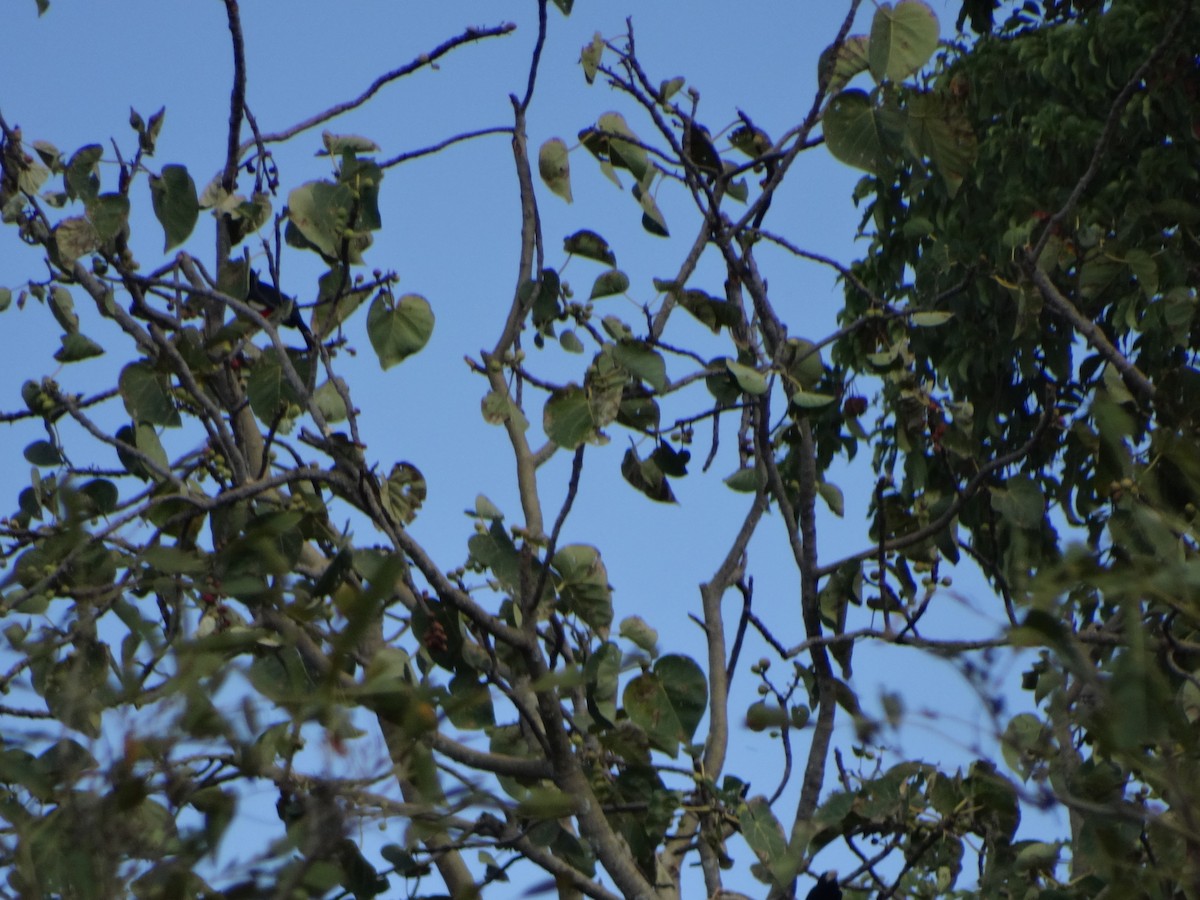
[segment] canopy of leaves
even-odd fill
[[[793,897],[835,852],[859,860],[842,882],[848,896],[1177,897],[1199,895],[1200,619],[1196,609],[1200,451],[1197,289],[1200,284],[1200,15],[1189,2],[964,2],[959,23],[976,33],[945,45],[934,9],[918,0],[848,10],[819,60],[817,99],[773,140],[750,109],[710,110],[686,79],[637,56],[633,32],[589,40],[573,73],[539,71],[547,34],[575,4],[540,2],[536,45],[512,93],[511,122],[387,158],[370,137],[307,130],[369,103],[377,88],[513,28],[471,26],[381,79],[370,91],[278,133],[263,132],[234,89],[217,177],[201,192],[184,164],[156,159],[165,118],[130,112],[131,135],[65,152],[0,118],[0,211],[9,239],[39,249],[39,271],[0,293],[0,314],[63,337],[2,425],[25,433],[21,484],[0,527],[2,650],[0,725],[0,871],[16,897],[476,897],[513,872],[564,897],[664,897],[719,896],[738,877],[767,897]],[[513,172],[515,282],[496,310],[489,350],[452,346],[442,332],[465,318],[436,292],[399,294],[383,256],[385,173],[457,143],[496,134]],[[350,382],[349,363],[368,344],[388,380],[441,353],[477,378],[479,411],[508,453],[513,484],[485,484],[449,536],[421,530],[440,497],[425,462],[363,438],[368,416],[397,417],[409,391],[441,392],[428,381]],[[914,715],[901,692],[862,696],[853,669],[878,651],[949,659],[977,690],[998,742],[959,766],[905,758],[883,746]],[[636,571],[617,574],[603,536],[652,510],[674,509],[701,478],[729,502],[666,541],[725,535],[698,585],[679,585],[678,630],[656,631]],[[866,173],[855,192],[869,249],[851,265],[796,246],[769,218],[779,185],[802,180],[801,154],[824,151]],[[806,312],[767,290],[766,269],[800,260],[831,267],[846,287],[839,328],[818,336]],[[985,634],[945,634],[956,566],[981,573],[1006,624]],[[552,124],[561,137],[529,139],[542,80],[567,76],[617,89]],[[313,763],[312,738],[338,760],[375,738],[386,759],[370,779]],[[625,233],[599,235],[586,170],[611,194],[628,187]],[[232,877],[212,865],[251,817],[265,833],[250,869]],[[671,232],[690,234],[667,274],[648,279],[623,250],[641,240],[671,260]],[[1064,833],[1034,841],[1018,831],[1033,806],[1066,808]],[[772,605],[756,598],[754,572],[788,566],[792,595]],[[1023,652],[1027,709],[1010,716],[999,681]],[[281,291],[281,270],[303,257],[321,272],[297,299]],[[572,515],[585,478],[613,508],[611,523]],[[440,392],[443,419],[412,423],[441,433],[476,405]],[[847,549],[818,540],[832,514],[859,528]],[[288,141],[317,152],[319,175],[275,158]],[[564,236],[544,233],[543,202],[577,215]],[[64,389],[62,367],[95,374],[86,393]],[[214,259],[177,250],[211,227]],[[749,553],[759,529],[778,535],[772,559]],[[268,825],[257,800],[269,794],[279,821]],[[711,445],[695,456],[697,428],[711,426]],[[135,258],[161,237],[164,259]],[[230,33],[242,35],[237,4],[228,3]],[[703,652],[684,649],[693,622]],[[379,822],[387,842],[363,838]]]

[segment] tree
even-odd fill
[[[1184,897],[1200,894],[1195,578],[1197,531],[1197,169],[1200,21],[1190,2],[1028,2],[996,24],[997,2],[964,2],[958,43],[941,44],[936,16],[919,0],[880,5],[857,35],[857,0],[815,66],[819,87],[803,117],[773,136],[747,111],[727,130],[683,78],[663,77],[636,52],[635,29],[582,47],[583,77],[615,88],[622,111],[592,115],[574,147],[558,138],[529,143],[545,39],[558,14],[540,0],[537,38],[506,127],[473,131],[387,160],[370,138],[325,131],[326,177],[302,182],[279,163],[282,148],[369,101],[382,86],[513,29],[474,26],[379,78],[368,92],[278,132],[264,132],[247,107],[247,54],[237,0],[224,0],[234,57],[226,147],[218,176],[200,191],[188,168],[156,159],[165,116],[130,114],[131,138],[65,152],[0,118],[0,208],[5,223],[45,256],[45,272],[16,288],[16,308],[63,331],[57,363],[94,372],[116,353],[123,363],[111,381],[79,394],[46,377],[27,380],[6,422],[44,430],[23,451],[34,472],[3,527],[4,688],[25,698],[3,708],[1,861],[14,896],[376,897],[400,880],[413,896],[477,897],[508,878],[568,897],[680,897],[697,862],[709,897],[758,879],[773,898],[808,890],[817,853],[836,846],[857,864],[839,879],[850,896]],[[452,416],[482,413],[507,439],[519,512],[478,495],[462,552],[440,559],[416,536],[429,489],[419,467],[364,442],[364,419],[378,413],[343,373],[364,337],[385,370],[425,350],[441,310],[373,261],[386,174],[398,165],[496,131],[509,137],[519,208],[516,278],[489,349],[469,357],[479,396],[446,399]],[[709,424],[708,460],[735,458],[726,543],[687,614],[705,637],[699,660],[620,608],[600,546],[574,541],[572,512],[585,478],[618,468],[629,488],[613,504],[671,503]],[[898,693],[875,716],[852,675],[882,649],[952,659],[974,682],[1002,741],[961,770],[881,753],[882,736],[907,717]],[[867,173],[855,192],[870,252],[848,266],[800,247],[770,223],[803,155],[826,151]],[[542,205],[573,200],[572,175],[590,156],[609,179],[629,186],[646,236],[544,235]],[[767,270],[798,259],[835,269],[846,288],[839,329],[820,337],[768,287]],[[1009,624],[999,634],[939,636],[957,569],[982,572]],[[236,836],[251,786],[266,783],[281,824],[238,880],[204,868]],[[671,276],[637,287],[617,265],[619,245],[689,227],[696,239]],[[790,556],[797,596],[784,606],[755,603],[751,541],[773,527]],[[838,556],[822,548],[820,528],[848,502],[832,478],[847,465],[871,508],[857,547]],[[346,776],[311,763],[314,735],[336,755],[378,733],[390,759],[382,780]],[[1063,841],[1016,839],[1021,811],[1060,804],[1071,814]],[[1012,716],[990,677],[1023,651],[1032,710]],[[741,767],[730,746],[747,728],[780,763],[779,781]],[[601,314],[595,300],[626,293],[646,300],[639,320]],[[216,236],[213,257],[178,251],[207,212]],[[293,298],[281,274],[307,255],[323,272]],[[154,226],[165,236],[162,260],[136,258],[136,231]],[[571,258],[597,266],[586,301],[564,278]],[[663,215],[670,195],[692,199],[688,226]],[[390,828],[383,846],[361,839],[362,822]],[[568,456],[566,489],[546,474]]]

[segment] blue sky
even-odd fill
[[[519,215],[508,138],[492,135],[389,170],[383,185],[383,226],[367,265],[397,271],[401,289],[427,296],[438,319],[432,340],[421,354],[382,374],[361,330],[357,335],[358,357],[339,360],[362,414],[369,455],[385,470],[401,459],[417,464],[429,482],[429,500],[412,531],[448,569],[462,563],[472,523],[461,514],[482,491],[513,518],[518,511],[506,442],[477,412],[486,385],[462,361],[494,343],[515,284]],[[244,3],[250,107],[264,131],[275,131],[361,91],[375,77],[471,26],[516,22],[516,33],[460,48],[429,69],[384,88],[368,106],[323,127],[373,138],[385,158],[464,131],[512,122],[508,93],[522,93],[535,30],[535,3],[402,4],[375,0]],[[127,121],[131,104],[145,117],[166,106],[165,125],[151,167],[180,162],[203,187],[223,161],[231,58],[222,3],[56,1],[40,21],[32,1],[10,3],[0,75],[0,112],[29,139],[49,140],[67,154],[87,142],[133,144]],[[640,57],[654,80],[683,75],[700,93],[699,118],[717,131],[733,122],[740,107],[774,137],[801,120],[813,97],[817,54],[832,40],[844,11],[841,3],[624,3],[579,0],[570,19],[551,9],[549,35],[529,124],[531,147],[557,135],[573,146],[576,133],[608,110],[621,110],[639,135],[653,140],[651,124],[600,81],[587,87],[576,60],[594,31],[615,39],[632,13]],[[697,426],[692,474],[674,483],[678,506],[653,505],[624,484],[617,469],[629,439],[614,428],[610,445],[586,452],[583,486],[563,540],[600,546],[615,590],[618,617],[638,613],[660,632],[663,649],[702,655],[701,632],[685,615],[699,610],[697,584],[710,578],[749,502],[719,482],[737,467],[730,415],[716,464],[706,476],[697,471],[708,446],[708,426]],[[598,313],[619,315],[637,330],[643,303],[658,304],[650,279],[673,277],[699,222],[683,190],[667,183],[657,197],[673,236],[666,240],[643,233],[635,201],[613,188],[582,149],[570,155],[575,202],[569,206],[538,185],[548,266],[562,266],[561,238],[584,227],[605,235],[632,283],[628,296],[597,301]],[[974,744],[991,745],[991,726],[974,694],[949,663],[863,646],[856,654],[856,683],[871,708],[881,686],[902,692],[913,717],[903,732],[883,737],[908,755],[957,766]],[[853,240],[860,215],[849,198],[859,175],[818,149],[804,155],[773,203],[767,225],[804,248],[849,262],[866,248]],[[53,374],[67,390],[93,390],[128,360],[115,339],[106,358],[57,370],[58,331],[41,309],[11,309],[0,318],[0,351],[8,377],[0,380],[0,409],[19,410],[21,381]],[[830,272],[763,247],[758,256],[792,336],[818,339],[834,329],[842,295]],[[797,580],[777,516],[751,545],[757,607],[787,644],[801,639]],[[823,560],[854,553],[865,539],[871,454],[865,449],[853,466],[831,476],[847,493],[845,519],[824,515],[818,540]],[[956,572],[956,584],[939,598],[942,636],[992,636],[1004,617],[999,602],[979,580]],[[285,190],[329,172],[317,128],[277,152]],[[731,770],[760,773],[752,790],[770,793],[782,761],[777,747],[743,731],[735,734]],[[143,182],[136,190],[133,248],[148,269],[162,261],[162,238]],[[0,287],[43,275],[40,257],[6,231],[0,243]],[[556,380],[581,379],[586,358],[528,347],[530,369]],[[292,250],[283,263],[283,288],[304,300],[323,266]],[[544,506],[556,512],[567,482],[569,455],[562,453],[544,469]],[[700,326],[680,314],[664,336],[670,343],[716,348]],[[12,507],[28,473],[21,463],[0,473],[0,508]],[[706,256],[690,284],[720,295],[724,274],[719,260]],[[582,294],[602,267],[575,258],[562,274]],[[184,250],[211,260],[212,224],[204,215]],[[33,426],[0,431],[11,455],[41,434]],[[665,408],[679,416],[702,408],[703,389]],[[85,308],[83,331],[102,343],[112,335]],[[952,26],[957,4],[934,1],[945,31]],[[738,704],[754,701],[750,678],[741,677]],[[854,737],[844,716],[837,741],[847,747]],[[865,3],[856,32],[867,30],[873,7]],[[764,649],[751,640],[743,659],[756,659]],[[1022,665],[999,668],[1016,685]],[[678,360],[667,362],[672,378],[688,371]],[[115,183],[115,166],[101,169],[108,189]],[[1055,826],[1043,818],[1037,836]],[[536,428],[540,399],[530,406]]]

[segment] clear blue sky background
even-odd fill
[[[400,289],[426,295],[438,318],[433,338],[422,354],[382,374],[362,330],[354,333],[359,357],[339,359],[362,414],[369,455],[385,470],[400,459],[415,463],[429,480],[429,501],[412,530],[447,569],[464,561],[471,522],[460,514],[483,491],[515,520],[518,510],[506,437],[478,415],[485,384],[462,361],[494,343],[515,284],[519,215],[508,138],[494,135],[391,169],[383,182],[383,227],[367,264],[400,273]],[[470,26],[517,22],[516,34],[461,48],[429,69],[389,86],[364,108],[324,127],[375,139],[383,159],[472,129],[512,123],[508,93],[522,93],[536,28],[535,2],[392,3],[379,0],[244,2],[249,106],[268,133],[360,92],[372,79]],[[131,104],[145,117],[165,105],[166,121],[151,167],[184,163],[202,188],[224,159],[231,64],[222,3],[57,0],[39,22],[33,0],[9,0],[0,77],[0,112],[29,139],[47,139],[68,155],[86,142],[134,144],[127,122]],[[558,135],[574,146],[576,133],[608,110],[621,110],[641,137],[655,139],[649,122],[601,82],[588,88],[576,61],[594,31],[615,39],[632,13],[642,62],[654,80],[683,75],[701,94],[699,117],[716,131],[733,122],[740,106],[774,137],[801,120],[814,95],[817,55],[833,38],[845,8],[838,2],[671,3],[579,0],[570,19],[550,10],[550,31],[529,123],[531,146]],[[712,576],[749,503],[719,482],[737,467],[732,416],[727,416],[721,454],[707,477],[697,471],[708,446],[708,425],[697,426],[692,474],[674,483],[679,505],[653,505],[624,484],[617,469],[628,438],[615,428],[611,445],[586,452],[583,486],[562,540],[600,546],[614,586],[618,617],[638,613],[659,630],[663,649],[703,655],[701,634],[685,615],[699,610],[698,584]],[[561,238],[583,227],[605,235],[632,283],[628,296],[597,301],[598,313],[618,315],[642,331],[641,303],[658,304],[650,279],[673,277],[699,222],[683,189],[667,183],[657,196],[673,236],[666,240],[643,233],[635,201],[605,180],[585,150],[571,154],[575,203],[569,207],[538,183],[548,266],[562,266]],[[976,696],[949,663],[865,646],[857,651],[855,682],[871,709],[883,688],[901,692],[912,715],[904,731],[883,736],[901,754],[955,766],[977,745],[994,749],[993,729]],[[853,241],[860,215],[849,198],[859,176],[818,149],[805,154],[774,201],[766,225],[802,247],[849,262],[866,247]],[[44,309],[12,310],[0,317],[0,409],[19,410],[21,381],[53,374],[67,390],[88,391],[113,382],[128,346],[110,339],[108,357],[58,370],[52,356],[60,336]],[[792,335],[818,339],[834,329],[842,295],[830,272],[759,245],[760,262]],[[770,518],[751,547],[756,606],[786,645],[802,639],[796,575],[777,516]],[[870,452],[866,447],[850,469],[832,478],[846,491],[846,518],[824,515],[818,540],[823,560],[860,550],[866,534]],[[941,636],[992,636],[1004,618],[999,602],[981,581],[956,572],[957,583],[937,601]],[[777,746],[739,729],[729,770],[753,778],[753,792],[771,793],[783,762]],[[317,129],[277,151],[285,190],[328,173]],[[10,229],[0,239],[0,285],[12,288],[44,274],[39,254],[20,245]],[[0,475],[0,512],[14,507],[28,469],[10,461],[41,429],[33,426],[0,431],[9,464]],[[148,270],[163,258],[144,177],[135,191],[134,251]],[[553,348],[540,354],[527,344],[530,368],[555,380],[581,380],[586,361]],[[284,290],[311,299],[321,264],[291,250],[283,262]],[[544,506],[552,517],[566,488],[569,455],[561,453],[543,472]],[[664,336],[674,344],[718,349],[700,326],[680,312]],[[724,267],[707,255],[690,284],[721,295]],[[212,259],[212,221],[205,214],[183,250]],[[563,275],[583,295],[602,267],[576,258]],[[702,409],[702,389],[666,407],[664,418]],[[1028,822],[1024,836],[1046,837],[1062,826],[1052,817]],[[83,307],[83,331],[103,344],[110,333]],[[946,31],[959,4],[933,0]],[[753,702],[753,683],[742,673],[736,704]],[[854,859],[829,853],[822,863],[852,869]],[[854,737],[843,715],[837,741],[847,749]],[[864,4],[856,31],[867,31],[873,6]],[[115,189],[116,166],[104,166],[105,189]],[[1015,687],[1021,664],[1000,669]],[[667,362],[673,378],[689,371],[680,361]],[[541,400],[532,401],[529,416],[538,427]],[[274,811],[266,806],[261,819],[274,831]],[[752,639],[743,658],[764,655]],[[803,735],[794,744],[800,760],[808,747]]]

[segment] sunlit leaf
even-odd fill
[[[582,48],[580,61],[588,84],[593,84],[604,49],[604,42],[600,33],[596,32],[591,41]]]
[[[569,203],[573,200],[571,191],[569,158],[566,144],[560,138],[553,138],[543,143],[539,151],[538,164],[540,176],[553,193],[561,197]]]
[[[936,15],[923,0],[902,0],[894,7],[888,3],[881,3],[877,8],[872,23],[868,52],[871,72],[877,83],[887,79],[898,82],[920,69],[930,58],[937,46],[940,31]]]

